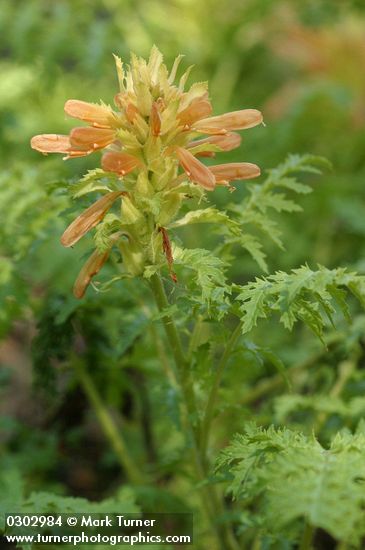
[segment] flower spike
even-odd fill
[[[124,272],[127,276],[138,276],[145,273],[146,266],[165,264],[174,282],[176,277],[172,269],[173,236],[167,233],[183,202],[191,196],[201,196],[215,190],[216,186],[227,186],[231,191],[230,181],[259,177],[260,169],[253,163],[241,162],[208,166],[200,161],[237,148],[241,145],[241,138],[237,131],[254,127],[262,122],[262,114],[257,109],[245,109],[214,116],[207,83],[199,82],[188,87],[187,82],[192,66],[178,79],[177,70],[183,56],[178,56],[170,72],[163,62],[163,56],[154,45],[147,61],[132,54],[130,66],[114,55],[119,85],[114,95],[115,108],[101,102],[91,103],[76,99],[68,99],[64,106],[65,113],[80,122],[67,135],[43,134],[32,137],[31,147],[44,154],[57,153],[68,159],[82,157],[101,152],[101,167],[87,175],[76,195],[103,190],[103,195],[76,218],[62,234],[61,243],[67,247],[73,246],[87,233],[95,228],[95,250],[80,271],[74,286],[74,296],[81,298],[90,282],[106,262],[113,247],[121,253]]]

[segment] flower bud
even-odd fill
[[[152,135],[156,137],[160,135],[161,127],[161,118],[159,110],[158,103],[154,102],[152,106],[150,117],[150,124]]]

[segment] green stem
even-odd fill
[[[177,370],[177,378],[181,385],[184,409],[186,409],[182,415],[185,429],[191,441],[194,467],[197,479],[201,483],[200,488],[200,492],[202,504],[212,529],[216,534],[220,544],[221,550],[238,550],[237,542],[233,535],[227,527],[218,525],[217,517],[222,511],[222,504],[214,488],[205,484],[205,471],[198,444],[199,430],[194,430],[191,418],[198,422],[198,417],[194,391],[189,369],[189,365],[184,354],[179,334],[173,319],[170,315],[166,314],[162,318],[166,334],[175,362]],[[162,312],[170,306],[162,281],[158,274],[154,274],[150,280],[151,287],[159,311]]]
[[[193,353],[196,349],[201,336],[202,327],[202,323],[203,321],[201,316],[200,315],[196,322],[192,333],[189,346],[188,355],[189,359],[191,359]]]
[[[186,365],[186,361],[177,329],[171,315],[165,314],[162,319],[168,339],[175,361],[177,367],[181,375],[183,375]],[[159,310],[161,313],[170,306],[160,277],[155,273],[150,280],[151,287]]]
[[[233,331],[217,367],[215,374],[215,376],[208,398],[204,416],[202,426],[201,451],[203,456],[205,457],[209,441],[210,430],[213,419],[215,406],[217,399],[219,389],[224,372],[231,354],[241,334],[242,327],[242,323],[240,322]]]
[[[301,542],[299,548],[299,550],[311,550],[312,546],[312,542],[314,533],[314,528],[308,523],[306,523]]]
[[[342,362],[338,367],[338,377],[334,385],[329,393],[329,398],[336,398],[340,396],[345,386],[356,368],[359,354],[358,350],[356,349],[348,360]],[[329,416],[329,412],[323,412],[318,415],[317,421],[314,426],[314,430],[317,434],[322,429]]]
[[[74,364],[80,383],[92,406],[105,435],[108,439],[116,454],[120,463],[128,478],[132,483],[139,484],[144,483],[144,477],[137,467],[135,462],[130,455],[125,441],[121,433],[118,429],[109,411],[103,402],[97,389],[93,381],[79,360],[75,360]]]
[[[196,407],[195,396],[190,374],[189,367],[184,354],[180,338],[175,323],[170,315],[164,315],[162,319],[169,344],[174,357],[175,362],[177,369],[177,373],[187,407],[188,414],[192,417],[197,425],[198,419],[196,413]],[[160,313],[167,309],[170,305],[167,298],[164,287],[159,275],[155,274],[150,279],[151,287]]]

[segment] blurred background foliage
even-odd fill
[[[63,250],[58,240],[71,214],[81,207],[72,205],[67,190],[68,183],[98,165],[98,155],[64,162],[58,157],[43,157],[28,147],[31,136],[41,133],[66,133],[73,123],[64,116],[63,105],[68,98],[112,102],[117,86],[112,52],[128,62],[130,50],[145,57],[154,43],[163,51],[168,67],[179,52],[185,54],[185,64],[195,64],[192,80],[209,80],[215,114],[246,107],[262,109],[266,124],[245,134],[240,151],[231,152],[231,159],[255,162],[265,170],[282,162],[288,153],[311,153],[326,156],[334,166],[321,177],[309,177],[315,191],[299,200],[304,212],[282,216],[284,251],[266,242],[270,270],[295,268],[304,263],[365,269],[365,103],[365,3],[359,0],[232,0],[224,5],[220,0],[56,0],[0,0],[0,219],[0,283],[1,387],[2,397],[0,406],[4,465],[16,465],[27,477],[30,486],[93,498],[105,497],[121,479],[113,454],[105,445],[70,368],[70,348],[90,368],[107,403],[120,412],[133,454],[168,476],[176,470],[182,442],[178,431],[171,431],[171,421],[177,418],[175,395],[161,374],[158,357],[166,351],[147,319],[151,313],[143,283],[136,282],[114,285],[109,293],[97,293],[91,288],[80,304],[71,297],[72,282],[88,249],[88,242],[75,250]],[[269,376],[274,397],[285,389],[264,353],[250,344],[236,350],[223,392],[222,418],[216,429],[217,448],[224,444],[254,408],[263,424],[273,419],[311,427],[314,415],[329,414],[329,433],[344,425],[352,425],[361,412],[333,415],[319,399],[305,403],[286,396],[262,402],[259,389]],[[307,330],[298,328],[292,337],[271,321],[254,332],[254,340],[265,348],[271,346],[298,378],[298,391],[327,393],[333,385],[338,367],[347,359],[360,367],[347,383],[344,400],[350,400],[364,392],[365,378],[361,372],[364,319],[359,315],[351,328],[340,325],[339,337],[331,335],[328,354]],[[230,275],[240,284],[262,274],[245,252],[239,252]],[[192,226],[179,235],[188,246],[210,247],[215,237]],[[239,181],[236,192],[228,198],[226,189],[219,189],[210,198],[223,208],[227,201],[239,201],[245,194],[245,184]],[[209,365],[209,338],[199,349],[200,363]],[[303,365],[314,366],[312,378],[303,376]],[[181,500],[190,490],[179,480]],[[202,372],[202,388],[210,376]],[[137,427],[143,425],[142,438]]]

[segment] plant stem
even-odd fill
[[[188,365],[182,347],[181,341],[175,324],[171,316],[166,313],[162,319],[169,344],[174,357],[175,362],[177,369],[177,373],[187,407],[188,414],[194,419],[195,423],[198,423],[198,418],[196,412],[195,396]],[[164,287],[159,275],[155,274],[150,279],[151,286],[159,311],[165,311],[170,305],[167,298]],[[194,435],[198,436],[198,432]],[[194,431],[200,431],[192,429]]]
[[[332,398],[336,398],[340,396],[346,384],[356,368],[359,357],[359,353],[356,348],[349,359],[344,361],[339,364],[338,369],[338,377],[334,385],[328,395]],[[320,413],[314,426],[314,430],[318,433],[323,427],[329,415],[328,411]]]
[[[79,360],[75,359],[74,364],[80,383],[92,406],[105,435],[108,439],[116,454],[120,463],[128,478],[132,483],[139,484],[144,483],[144,477],[137,467],[135,462],[130,455],[125,441],[120,431],[117,427],[113,418],[103,402],[97,389],[93,381]]]
[[[217,517],[222,511],[222,504],[214,488],[208,485],[204,485],[206,476],[201,455],[199,452],[199,430],[194,430],[192,423],[192,419],[198,422],[198,417],[194,391],[189,369],[189,365],[184,354],[179,334],[173,319],[168,313],[162,317],[166,335],[175,361],[177,369],[178,381],[181,385],[183,403],[185,410],[182,415],[185,428],[191,441],[194,467],[197,479],[201,484],[200,491],[202,504],[211,526],[212,530],[216,533],[220,546],[221,550],[239,550],[236,539],[226,526],[219,526]],[[151,287],[159,311],[162,312],[167,309],[170,305],[167,298],[163,284],[158,274],[154,274],[150,279]]]
[[[314,533],[314,528],[308,523],[306,523],[301,542],[299,548],[299,550],[311,550],[312,546],[312,542]]]
[[[241,335],[242,323],[240,322],[233,331],[217,367],[214,380],[209,394],[204,416],[202,426],[201,449],[202,455],[205,456],[208,447],[211,424],[213,419],[215,406],[222,377],[230,356],[238,339]]]
[[[188,355],[189,359],[191,358],[193,353],[196,349],[201,335],[202,325],[202,318],[200,315],[196,322],[192,333],[189,346]]]

